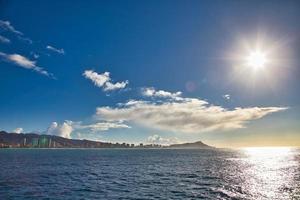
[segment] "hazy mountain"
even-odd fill
[[[25,147],[46,148],[124,148],[131,147],[129,146],[131,145],[123,143],[121,144],[115,143],[116,144],[88,140],[70,139],[57,136],[49,135],[43,135],[32,133],[21,134],[13,133],[8,133],[4,131],[0,131],[0,147],[22,147],[27,148]]]
[[[193,149],[195,148],[202,149],[215,148],[204,143],[200,141],[196,141],[198,142],[190,143],[174,144],[169,146],[169,148],[189,148]]]

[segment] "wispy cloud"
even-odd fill
[[[7,38],[1,35],[0,36],[0,42],[5,43],[10,43],[11,42],[10,39]]]
[[[105,72],[102,74],[97,74],[99,73],[92,71],[94,70],[85,70],[83,74],[84,77],[91,80],[97,87],[102,88],[103,88],[104,91],[111,91],[125,88],[129,82],[128,81],[128,80],[120,82],[112,83],[111,81],[110,74],[109,72]]]
[[[30,38],[26,37],[25,38],[23,32],[20,31],[15,29],[13,25],[8,21],[6,21],[0,20],[0,27],[2,30],[14,33],[16,35],[18,39],[29,43],[30,44],[34,43],[33,42]]]
[[[31,38],[26,37],[18,36],[18,40],[19,39],[28,43],[31,44],[33,43],[33,40],[29,39]]]
[[[49,73],[41,67],[40,67],[36,65],[36,61],[33,61],[19,54],[8,54],[1,52],[0,53],[0,57],[4,60],[8,62],[10,62],[16,65],[27,69],[31,69],[39,73],[53,78],[53,75]]]
[[[57,53],[61,54],[65,54],[64,48],[63,50],[62,48],[60,49],[56,48],[52,46],[48,45],[47,47],[46,45],[46,48]]]
[[[18,35],[23,35],[23,33],[17,30],[13,27],[9,21],[6,21],[0,20],[0,27],[4,30],[12,32]]]
[[[85,125],[80,122],[73,126],[78,130],[83,129],[87,129],[93,132],[97,132],[107,131],[110,129],[130,128],[132,128],[131,127],[119,121],[114,122],[112,121],[101,121],[103,122],[98,122],[90,124]]]
[[[231,95],[227,94],[226,94],[222,96],[225,100],[230,100],[231,99]]]
[[[36,59],[37,59],[41,56],[40,55],[34,52],[30,52],[31,55]]]
[[[232,110],[228,110],[220,106],[212,105],[205,101],[195,98],[182,98],[180,99],[164,101],[165,102],[157,101],[152,102],[146,101],[138,101],[134,100],[130,101],[125,104],[120,104],[116,107],[98,107],[97,109],[96,116],[100,119],[110,121],[121,121],[134,123],[145,127],[154,128],[167,131],[190,133],[196,133],[220,130],[220,131],[244,128],[246,123],[258,119],[275,112],[286,110],[288,108],[282,107],[260,107],[236,108]]]

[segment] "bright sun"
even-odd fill
[[[267,62],[267,59],[265,54],[259,50],[258,50],[251,52],[246,59],[247,65],[256,69],[264,67]]]

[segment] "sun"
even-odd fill
[[[267,57],[265,53],[264,53],[260,50],[256,50],[251,52],[250,53],[247,57],[246,60],[247,66],[251,67],[255,69],[257,69],[265,67],[266,64],[268,60],[267,61]]]

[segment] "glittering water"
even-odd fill
[[[242,199],[300,199],[300,150],[285,148],[258,148],[254,149],[234,150],[179,150],[157,149],[57,149],[0,149],[0,199],[107,199]]]

